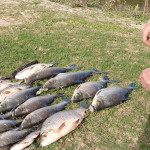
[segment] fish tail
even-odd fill
[[[140,86],[136,86],[135,83],[130,83],[127,88],[131,90],[132,90],[136,88],[142,88]]]
[[[56,64],[56,62],[54,61],[52,62],[50,62],[49,65],[52,66]]]
[[[59,97],[63,97],[64,95],[64,93],[58,93],[57,96]]]
[[[80,104],[81,109],[82,108],[89,109],[89,107],[90,105],[86,103],[86,99],[84,99]]]
[[[64,95],[63,94],[62,101],[62,102],[69,103],[71,100],[71,98],[68,98]]]
[[[99,74],[108,74],[108,72],[106,72],[100,71],[96,69],[94,69],[90,70],[94,73]]]

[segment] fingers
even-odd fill
[[[150,40],[149,36],[150,32],[150,22],[148,20],[148,22],[143,29],[142,34],[142,40],[146,45],[150,46]]]

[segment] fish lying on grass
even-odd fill
[[[38,61],[36,60],[34,61],[32,61],[19,67],[15,70],[14,70],[10,76],[8,77],[11,79],[15,78],[16,74],[22,70],[33,65],[38,63]]]
[[[18,130],[18,128],[15,128],[15,129],[5,132],[1,134],[0,135],[0,147],[4,147],[15,143],[22,140],[26,136],[33,130],[31,129]]]
[[[21,141],[17,143],[10,148],[10,150],[22,150],[32,144],[37,137],[39,136],[40,132],[41,131],[34,131],[36,132],[32,132],[28,135]]]
[[[110,79],[106,76],[105,75],[101,81],[94,81],[86,82],[78,86],[75,90],[73,95],[71,99],[71,101],[76,102],[83,100],[83,99],[92,98],[95,96],[96,92],[103,88],[105,88],[107,85],[107,83],[115,82],[119,82],[121,81],[113,80],[108,80]]]
[[[46,82],[43,86],[44,89],[49,89],[59,87],[65,87],[75,84],[84,82],[83,81],[83,80],[90,76],[94,73],[100,73],[107,74],[107,72],[103,72],[98,70],[92,69],[93,70],[81,71],[75,72],[65,73],[61,73],[56,76],[57,77],[52,78]]]
[[[35,64],[31,66],[24,69],[16,74],[15,78],[19,80],[25,80],[23,79],[27,78],[33,74],[37,72],[42,70],[43,69],[50,67],[51,67],[56,63],[54,62],[50,62],[52,63],[44,64],[45,63],[39,64]]]
[[[7,97],[0,105],[0,112],[5,112],[10,110],[14,108],[23,103],[28,99],[35,96],[36,92],[42,87],[38,86],[40,87],[35,87],[26,89],[18,92]]]
[[[14,128],[18,125],[21,124],[21,121],[9,120],[0,120],[0,133],[3,132],[10,130]]]
[[[22,104],[16,108],[13,114],[13,116],[17,117],[20,116],[28,114],[40,108],[47,106],[52,103],[55,99],[55,98],[60,97],[64,96],[63,95],[62,93],[57,93],[59,94],[51,94],[53,95],[48,94],[44,96],[39,96],[31,98],[26,101]]]
[[[66,135],[77,128],[81,123],[83,119],[89,115],[88,110],[89,109],[81,107],[76,109],[71,110],[67,110],[61,111],[57,113],[56,113],[45,120],[42,126],[40,134],[41,135],[40,144],[43,148],[44,147],[48,145],[49,145],[58,140],[62,137]]]
[[[25,80],[26,85],[27,84],[31,84],[33,82],[37,80],[39,80],[52,77],[57,75],[57,74],[66,72],[78,67],[79,66],[73,65],[68,66],[70,67],[63,68],[57,67],[47,68],[35,73],[27,78]]]
[[[54,105],[41,108],[34,111],[27,115],[22,122],[21,127],[23,128],[27,128],[35,125],[42,122],[50,116],[57,112],[62,110],[66,108],[65,107],[70,101],[71,100],[67,99],[59,103]]]
[[[105,88],[101,90],[98,91],[95,96],[89,109],[93,112],[94,110],[98,110],[108,107],[112,106],[117,105],[129,99],[128,96],[131,92],[134,89],[139,87],[136,87],[134,83],[132,83],[127,86],[129,87],[122,87],[116,86]]]
[[[25,89],[30,88],[30,86],[28,85],[23,85],[19,84],[21,85],[14,85],[6,88],[1,91],[0,96],[0,103],[4,101],[9,95],[13,94]]]

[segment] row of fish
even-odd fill
[[[40,135],[40,144],[42,147],[50,144],[56,141],[78,127],[79,124],[81,124],[82,120],[89,115],[89,110],[92,112],[98,110],[108,107],[116,105],[128,100],[128,96],[134,88],[137,88],[134,83],[129,84],[129,86],[124,88],[119,86],[107,87],[107,83],[116,82],[121,82],[117,80],[109,80],[108,76],[104,75],[103,79],[99,81],[93,81],[82,83],[85,79],[95,73],[103,74],[107,74],[107,72],[103,72],[95,69],[83,71],[64,73],[79,67],[75,65],[71,65],[65,68],[57,67],[51,67],[55,64],[54,62],[47,64],[37,64],[37,60],[17,68],[10,76],[1,76],[0,85],[0,112],[3,113],[0,117],[0,136],[0,148],[13,149],[22,149],[28,146]],[[77,83],[81,83],[75,90],[71,98],[71,99],[66,98],[64,94],[60,93],[56,94],[49,94],[42,96],[36,96],[44,90],[60,87],[66,87]],[[85,104],[85,102],[82,103],[81,107],[75,109],[69,110],[63,110],[70,101],[77,102],[88,99],[89,98],[93,98],[92,104],[90,106]],[[43,86],[32,87],[30,84],[37,80],[45,79],[46,78],[50,78]],[[62,97],[62,102],[56,104],[50,105],[57,97]],[[7,79],[12,79],[14,78],[21,81],[14,83]],[[9,120],[12,118],[16,119],[18,117],[24,117],[20,120]],[[33,128],[31,127],[41,124],[38,129]],[[26,84],[20,84],[23,79]]]

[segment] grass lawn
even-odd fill
[[[110,22],[108,18],[97,9],[79,8],[72,8],[68,6],[52,3],[46,0],[36,1],[33,0],[25,1],[16,0],[12,1],[11,0],[7,1],[2,0],[0,3],[1,8],[0,11],[0,46],[1,50],[0,55],[0,74],[9,74],[16,68],[32,60],[39,60],[39,62],[47,63],[53,61],[57,62],[55,66],[64,67],[72,64],[76,64],[83,67],[80,69],[75,69],[74,71],[80,70],[95,69],[109,72],[109,78],[123,81],[120,83],[111,83],[107,86],[119,85],[124,87],[128,85],[129,83],[134,82],[139,86],[139,75],[144,68],[150,66],[150,48],[144,45],[141,40],[141,30],[130,26],[126,26],[122,21],[119,22],[113,21],[113,14]],[[130,100],[120,105],[93,113],[82,122],[78,129],[56,142],[45,148],[42,148],[35,143],[30,146],[36,149],[40,150],[57,149],[64,149],[68,150],[77,149],[108,150],[112,149],[117,150],[126,150],[137,149],[146,150],[150,149],[150,114],[150,93],[146,92],[142,87],[134,90],[130,96]],[[67,97],[71,97],[72,94],[77,85],[62,89],[48,91],[48,93],[59,92],[63,92]],[[86,80],[89,81],[99,80],[102,75],[94,75]],[[78,107],[80,103],[74,104],[70,103],[67,107],[67,109]],[[92,99],[88,99],[88,103],[92,103]],[[126,23],[130,24],[130,21]]]

